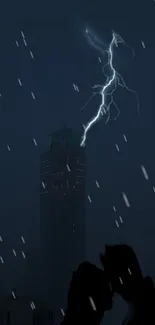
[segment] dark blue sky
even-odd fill
[[[87,192],[92,198],[92,203],[87,202],[87,257],[92,261],[98,264],[98,253],[106,243],[113,243],[124,241],[132,245],[138,254],[144,272],[151,275],[155,275],[155,264],[153,257],[155,250],[155,194],[152,188],[155,182],[155,157],[154,150],[155,128],[154,97],[155,49],[154,35],[155,27],[155,4],[153,0],[141,2],[132,0],[127,2],[110,0],[102,1],[49,1],[39,2],[35,0],[31,3],[30,1],[14,1],[1,6],[0,15],[0,37],[1,41],[0,60],[0,146],[1,150],[0,169],[1,186],[0,191],[0,234],[4,240],[1,254],[5,261],[1,275],[4,289],[8,291],[19,282],[23,282],[23,272],[31,261],[32,256],[38,254],[40,229],[39,224],[39,196],[40,186],[39,182],[40,154],[48,148],[47,135],[61,127],[64,123],[82,132],[82,127],[96,111],[100,98],[93,100],[82,114],[80,110],[91,94],[91,86],[96,83],[102,83],[103,77],[98,60],[98,53],[93,50],[86,41],[83,34],[85,24],[89,24],[108,46],[111,39],[111,29],[115,30],[135,51],[135,57],[132,61],[132,53],[129,48],[120,47],[116,54],[115,66],[123,76],[127,84],[138,93],[140,102],[140,118],[136,113],[136,99],[132,94],[120,89],[116,97],[121,113],[118,119],[105,125],[102,120],[90,131],[86,145],[88,171],[87,172]],[[20,235],[25,237],[26,245],[25,251],[29,254],[30,261],[25,265],[21,255],[16,261],[11,251],[13,247],[20,252]],[[114,204],[117,210],[116,214],[122,216],[124,223],[118,230],[115,224],[115,216],[112,208]],[[126,192],[131,203],[131,208],[127,209],[121,197],[121,192]],[[140,164],[144,165],[149,175],[149,181],[145,180],[140,168]],[[23,42],[20,30],[24,32],[27,43],[27,48]],[[73,90],[73,82],[79,86],[79,94]],[[120,153],[115,150],[115,142],[120,146]],[[123,142],[123,134],[127,135],[128,143]],[[100,183],[100,190],[95,186],[95,179]],[[32,100],[31,91],[35,94],[37,100]],[[33,52],[35,60],[31,58],[29,50]],[[33,137],[38,142],[37,148],[33,142]],[[141,41],[145,41],[146,49],[142,47]],[[18,77],[22,80],[22,87],[19,86]],[[16,39],[19,43],[19,47],[16,46]],[[11,150],[6,149],[8,144]]]

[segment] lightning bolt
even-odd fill
[[[99,91],[94,91],[90,98],[88,100],[82,109],[82,110],[86,107],[89,102],[95,95],[100,94],[101,96],[101,102],[99,106],[98,110],[95,116],[88,122],[86,126],[83,126],[84,130],[80,145],[82,147],[84,147],[86,142],[87,136],[87,134],[90,129],[101,117],[106,116],[106,120],[105,124],[107,124],[111,116],[110,113],[111,106],[113,105],[115,106],[117,111],[117,115],[115,116],[114,120],[116,120],[120,113],[120,111],[118,107],[113,98],[113,95],[117,88],[120,87],[125,88],[126,90],[131,92],[135,94],[137,98],[138,105],[137,106],[137,111],[139,116],[139,99],[137,93],[133,90],[128,87],[127,86],[123,78],[115,69],[113,65],[113,56],[114,56],[113,52],[114,46],[117,47],[119,43],[123,43],[126,45],[124,41],[121,37],[121,36],[112,31],[112,39],[109,46],[107,50],[104,51],[104,53],[106,52],[108,56],[107,62],[103,67],[103,72],[106,78],[106,81],[104,85],[95,85],[91,88],[98,90]],[[101,41],[100,44],[96,44],[98,41],[97,37],[92,34],[87,28],[85,32],[89,42],[95,49],[99,50],[103,54],[103,48],[100,47]],[[111,72],[110,76],[105,73],[105,67],[109,68]],[[108,106],[106,103],[107,95],[108,97],[109,95],[110,99]]]

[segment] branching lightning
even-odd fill
[[[101,96],[101,102],[99,106],[98,110],[96,114],[87,124],[84,128],[83,136],[82,137],[80,147],[84,147],[86,142],[87,136],[87,134],[90,129],[101,117],[105,116],[106,118],[106,123],[108,122],[111,116],[110,114],[111,112],[111,106],[113,105],[116,107],[117,113],[116,117],[113,119],[116,120],[120,113],[120,111],[118,107],[113,98],[113,95],[117,88],[120,87],[124,88],[129,91],[135,94],[137,98],[138,105],[137,106],[137,111],[139,115],[139,101],[137,93],[133,90],[126,86],[125,81],[124,81],[122,76],[116,71],[113,65],[113,58],[114,54],[113,52],[114,46],[118,47],[119,42],[125,44],[124,40],[122,39],[120,35],[116,34],[113,30],[112,35],[112,39],[108,48],[108,49],[103,51],[103,49],[101,46],[101,41],[100,44],[96,44],[98,41],[97,37],[92,34],[93,33],[87,30],[86,28],[85,32],[90,44],[96,49],[99,50],[103,54],[106,52],[108,56],[107,62],[103,67],[103,72],[106,78],[106,81],[104,85],[95,85],[91,88],[98,90],[93,92],[93,93],[86,103],[82,109],[82,110],[86,107],[89,102],[96,94],[100,94]],[[105,67],[109,68],[110,72],[108,76],[105,72]],[[110,100],[108,104],[106,104],[106,100],[109,95]]]

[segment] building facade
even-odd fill
[[[44,293],[47,299],[51,301],[52,307],[57,315],[61,314],[61,308],[65,309],[67,298],[68,287],[71,279],[73,270],[77,267],[79,263],[85,260],[85,192],[86,170],[85,151],[80,146],[80,137],[70,129],[65,127],[49,136],[49,151],[45,152],[41,157],[40,184],[40,214],[41,218],[40,227],[41,231],[40,235],[41,241],[42,269],[42,282],[44,289]]]
[[[45,303],[41,301],[35,300],[32,301],[32,297],[16,297],[15,299],[12,297],[1,296],[0,299],[0,324],[3,325],[53,325],[54,321],[53,317],[53,313],[50,309]]]

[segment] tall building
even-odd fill
[[[85,258],[85,192],[86,170],[85,151],[80,146],[80,137],[70,129],[65,127],[49,136],[49,150],[41,156],[41,169],[40,174],[41,190],[40,194],[41,238],[42,270],[43,277],[42,282],[47,299],[51,301],[52,307],[57,315],[61,313],[61,308],[65,308],[67,299],[67,294],[70,280],[72,276],[72,272]]]

